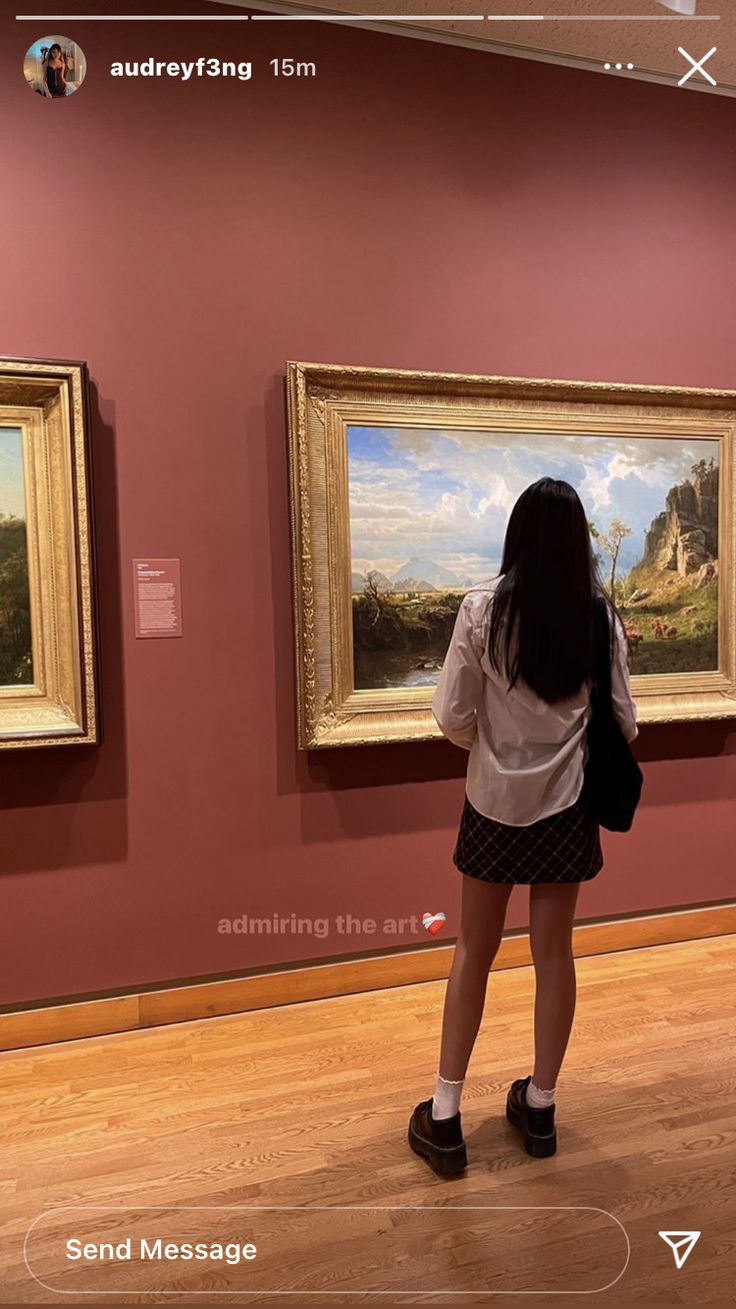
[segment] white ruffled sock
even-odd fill
[[[532,1079],[530,1080],[525,1093],[526,1102],[529,1107],[537,1109],[547,1108],[555,1103],[556,1087],[548,1090],[537,1087]]]
[[[432,1118],[436,1120],[448,1119],[458,1113],[464,1084],[464,1079],[456,1081],[445,1079],[438,1075],[436,1087],[432,1103]]]

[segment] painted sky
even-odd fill
[[[24,479],[22,451],[22,439],[20,429],[0,426],[0,515],[13,515],[25,519]]]
[[[621,518],[634,532],[621,549],[622,573],[641,559],[645,533],[655,515],[662,511],[669,488],[688,477],[693,463],[718,456],[717,443],[703,440],[505,433],[460,430],[367,427],[349,426],[348,443],[352,568],[361,572],[376,568],[389,576],[413,556],[428,557],[463,580],[481,580],[497,572],[508,515],[522,489],[545,474],[567,480],[577,489],[590,519],[604,532],[613,518]]]

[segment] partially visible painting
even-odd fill
[[[30,589],[26,525],[25,484],[22,433],[18,427],[0,427],[0,687],[32,683],[33,667],[30,613]]]
[[[98,738],[92,552],[88,482],[88,438],[86,412],[86,366],[42,360],[0,359],[0,749],[96,742]]]
[[[424,739],[439,735],[431,713],[431,699],[462,598],[470,588],[499,574],[507,517],[521,490],[543,475],[563,478],[576,487],[586,509],[593,551],[602,582],[615,601],[626,628],[634,690],[641,722],[736,717],[736,583],[734,453],[736,441],[736,393],[672,388],[454,375],[293,363],[288,366],[299,741],[302,748]]]
[[[639,674],[703,672],[718,667],[719,442],[705,440],[645,438],[635,441],[593,434],[537,434],[428,428],[355,426],[347,429],[354,667],[355,689],[430,686],[437,681],[461,599],[468,589],[499,574],[508,513],[524,487],[543,475],[564,478],[575,487],[588,510],[591,539],[601,578],[623,617],[628,635],[632,670]]]

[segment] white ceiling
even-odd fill
[[[519,57],[566,63],[590,68],[606,76],[630,77],[676,84],[692,67],[677,50],[682,45],[697,61],[714,45],[718,50],[705,66],[719,84],[714,90],[698,72],[690,78],[686,89],[736,96],[736,0],[699,0],[696,19],[679,17],[655,0],[500,0],[384,0],[250,0],[223,0],[230,4],[282,14],[372,14],[382,18],[369,26],[425,39],[450,41]],[[496,21],[490,15],[532,15],[543,13],[546,21]],[[605,72],[604,62],[634,63],[634,72]],[[581,21],[606,15],[614,21]],[[407,21],[403,16],[429,15],[416,21]],[[633,13],[648,21],[625,21]],[[453,16],[451,21],[436,21],[436,15]],[[719,15],[718,21],[701,21],[706,16]],[[481,21],[469,20],[469,15],[482,16]]]

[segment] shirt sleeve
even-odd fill
[[[452,636],[432,701],[433,714],[444,735],[455,744],[467,750],[471,749],[477,734],[476,710],[481,696],[483,675],[479,654],[474,643],[472,614],[467,601],[463,600],[457,615]]]
[[[627,741],[631,741],[639,734],[636,722],[637,710],[631,691],[628,661],[628,644],[625,633],[619,620],[615,619],[611,674],[611,695],[614,714]]]

